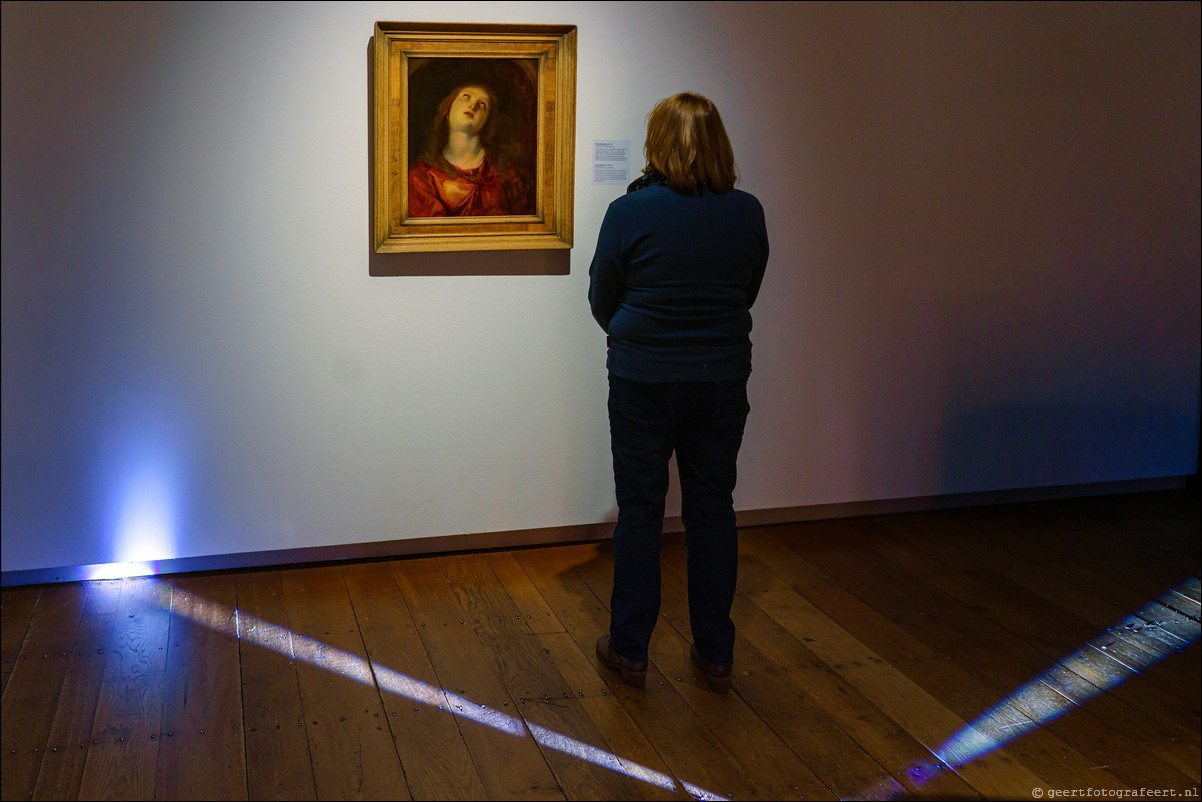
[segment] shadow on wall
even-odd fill
[[[571,252],[567,250],[534,250],[380,254],[374,252],[369,236],[369,274],[374,277],[405,276],[511,276],[534,275],[569,275]]]
[[[1197,424],[1179,410],[1171,408],[1031,405],[998,403],[949,411],[941,465],[940,487],[946,492],[970,492],[984,488],[1030,487],[1058,485],[1064,475],[1083,477],[1083,481],[1101,482],[1125,479],[1163,477],[1165,465],[1194,463],[1193,442],[1177,440],[1175,435]],[[966,477],[972,477],[975,487],[962,487]]]

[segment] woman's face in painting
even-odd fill
[[[448,115],[448,123],[451,131],[458,131],[469,134],[477,134],[482,130],[491,112],[493,100],[486,90],[481,87],[469,85],[463,88],[453,100]]]

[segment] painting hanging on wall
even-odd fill
[[[572,247],[575,116],[575,25],[487,25],[377,22],[373,42],[374,243],[377,252],[552,249]]]

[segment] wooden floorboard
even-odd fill
[[[105,659],[96,666],[103,672],[78,798],[103,800],[155,798],[158,780],[157,771],[159,746],[162,739],[173,737],[175,733],[161,729],[172,590],[171,583],[152,578],[133,578],[121,580],[121,594],[109,640],[101,650]]]
[[[657,692],[629,688],[619,683],[614,673],[603,667],[592,657],[591,662],[603,682],[602,695],[614,694],[633,723],[653,742],[669,771],[682,786],[686,782],[715,794],[740,798],[757,798],[761,790],[723,745],[715,734],[707,729],[675,690],[655,662],[649,665],[645,687]],[[543,593],[552,608],[565,624],[582,653],[592,656],[596,639],[608,628],[608,614],[603,603],[578,573],[599,559],[596,547],[564,547],[523,551],[516,555],[519,562]]]
[[[43,588],[33,587],[18,587],[3,590],[0,606],[0,659],[3,663],[0,667],[0,687],[7,687],[7,683],[15,665]]]
[[[294,635],[289,625],[280,571],[262,571],[236,575],[239,621],[239,653],[244,731],[247,797],[256,800],[314,800],[317,795],[297,668],[294,658]]]
[[[241,678],[239,669],[236,582],[231,574],[180,578],[173,581],[170,628],[161,728],[170,735],[159,742],[156,797],[165,800],[234,800],[247,798]]]
[[[735,692],[739,705],[710,693],[696,670],[687,662],[691,640],[689,636],[686,579],[672,560],[664,570],[664,602],[661,619],[671,627],[658,627],[668,638],[657,636],[655,655],[666,655],[679,666],[676,681],[682,695],[745,768],[762,765],[751,773],[765,778],[762,782],[769,797],[773,794],[809,798],[846,798],[867,787],[876,785],[894,795],[902,792],[902,786],[878,763],[791,684],[747,636],[739,634],[735,649],[739,656],[738,677],[742,678]]]
[[[584,744],[609,752],[609,748],[579,702],[577,694],[560,673],[482,555],[452,555],[437,560],[478,638],[485,646],[511,698],[517,698],[519,712],[566,796],[575,799],[636,799],[640,796],[630,778],[592,761],[582,759],[574,744]]]
[[[89,582],[84,613],[71,645],[70,662],[57,699],[44,699],[33,708],[37,714],[51,717],[51,727],[46,743],[25,741],[24,748],[42,748],[43,755],[32,798],[42,800],[79,799],[104,674],[105,650],[112,638],[122,586],[121,581]],[[5,715],[3,728],[7,739],[13,725]]]
[[[489,799],[566,799],[546,760],[521,718],[524,699],[511,696],[486,646],[475,634],[475,629],[435,559],[425,558],[392,564],[393,573],[411,611],[420,638],[434,668],[439,685],[448,695],[446,713],[455,717]]]
[[[423,646],[408,608],[389,566],[380,563],[345,566],[343,573],[372,667],[382,691],[381,695],[395,746],[401,761],[409,791],[414,799],[483,799],[487,796],[455,717],[446,712],[454,708],[441,689],[438,678]]]
[[[10,588],[2,592],[2,799],[260,799],[667,800],[690,799],[1029,799],[1055,792],[1147,798],[1197,798],[1202,765],[1202,672],[1199,502],[1196,491],[1181,490],[765,526],[741,532],[739,586],[732,613],[738,632],[732,691],[711,693],[690,662],[684,535],[665,536],[661,616],[651,645],[647,687],[633,690],[595,659],[594,642],[607,629],[613,546],[603,542],[348,563]]]
[[[880,637],[894,633],[891,624],[882,615],[836,585],[809,578],[803,594],[770,566],[789,565],[780,544],[766,564],[751,556],[740,568],[745,595],[881,710],[896,721],[929,750],[939,755],[943,744],[965,728],[973,716],[959,712],[959,695],[972,691],[970,681],[955,688],[924,688],[926,674],[937,668],[937,660],[911,642],[883,654],[878,649],[891,645]],[[1011,751],[1003,747],[965,762],[952,757],[943,764],[984,795],[1004,799],[1015,798],[1042,784],[1044,780],[1017,761]]]
[[[890,620],[892,631],[879,631],[871,641],[881,654],[888,656],[912,652],[924,656],[927,666],[915,677],[928,689],[954,687],[962,689],[955,695],[957,712],[965,718],[988,707],[991,701],[1005,695],[1048,667],[1049,657],[997,626],[989,617],[964,606],[920,578],[905,572],[897,563],[877,555],[862,538],[841,522],[835,534],[860,547],[854,561],[844,552],[826,552],[815,557],[828,573],[838,575],[847,588]],[[1164,788],[1184,784],[1187,779],[1163,763],[1156,755],[1137,742],[1120,743],[1103,755],[1090,748],[1098,739],[1081,727],[1094,718],[1085,710],[1067,727],[1057,718],[1026,739],[1034,748],[1018,755],[1021,762],[1041,777],[1050,773],[1049,762],[1061,773],[1071,772],[1076,784],[1092,782],[1101,787],[1123,788],[1138,780],[1126,769],[1129,763],[1139,763],[1139,776],[1153,776]],[[1009,704],[1028,719],[1039,715],[1026,696],[1016,696]],[[1100,763],[1109,766],[1104,770],[1095,769]]]
[[[84,585],[72,583],[45,588],[31,614],[13,669],[17,676],[11,692],[5,693],[0,704],[0,716],[5,723],[3,729],[3,753],[10,756],[0,777],[0,791],[4,798],[31,798],[46,750],[40,747],[26,748],[30,744],[47,744],[54,719],[42,710],[48,699],[57,701],[70,666],[74,643],[84,611],[88,590]]]
[[[334,569],[309,568],[283,572],[283,591],[290,626],[293,632],[300,697],[318,799],[381,799],[406,800],[410,797],[380,691],[373,678],[362,637],[341,572]]]

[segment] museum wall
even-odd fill
[[[3,4],[3,571],[231,554],[597,524],[615,517],[606,414],[605,342],[586,305],[589,261],[605,208],[622,188],[592,183],[592,141],[628,139],[640,150],[645,114],[657,99],[687,89],[713,97],[730,129],[743,184],[765,204],[773,253],[755,317],[752,404],[736,500],[740,512],[1176,477],[1197,472],[1200,361],[1199,4],[1037,4],[344,2],[332,3]],[[370,39],[375,20],[562,23],[579,25],[575,168],[575,248],[566,252],[371,254],[368,89]]]

